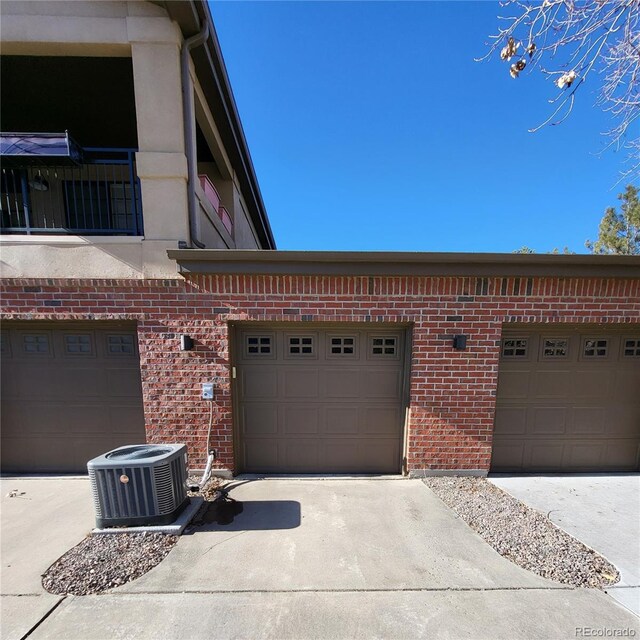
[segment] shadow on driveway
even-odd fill
[[[232,499],[223,499],[207,504],[204,511],[199,514],[197,519],[192,524],[196,526],[190,530],[188,536],[199,532],[224,531],[263,531],[293,529],[299,527],[301,523],[301,507],[300,502],[291,500],[257,500],[239,501]]]

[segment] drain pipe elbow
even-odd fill
[[[193,106],[193,85],[189,70],[190,51],[204,43],[209,35],[209,23],[205,20],[202,30],[198,33],[184,41],[181,53],[181,73],[183,101],[183,119],[185,142],[185,151],[187,159],[188,178],[187,182],[188,194],[188,214],[190,243],[192,248],[205,248],[205,244],[200,241],[197,236],[198,222],[195,189],[197,168],[194,156],[194,147],[193,143],[194,123],[192,116]]]

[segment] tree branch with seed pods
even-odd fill
[[[589,80],[599,89],[596,104],[611,116],[612,126],[603,133],[609,139],[605,148],[626,149],[629,154],[619,178],[640,178],[640,138],[637,127],[640,114],[640,0],[533,0],[527,3],[520,0],[508,0],[499,4],[504,15],[498,16],[500,23],[496,34],[490,36],[487,53],[476,61],[488,60],[499,54],[500,59],[508,65],[508,71],[512,78],[518,79],[523,71],[538,70],[552,82],[554,94],[548,101],[551,106],[550,114],[538,125],[528,130],[535,132],[548,125],[555,126],[567,119],[573,110],[578,90]]]

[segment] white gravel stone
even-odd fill
[[[554,525],[546,516],[520,502],[496,486],[482,478],[456,477],[424,478],[425,484],[450,508],[500,554],[520,566],[548,579],[579,587],[605,588],[619,581],[620,577],[616,568],[599,554]]]

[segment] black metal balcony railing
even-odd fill
[[[135,149],[107,148],[83,148],[82,153],[82,164],[66,163],[57,164],[55,159],[38,161],[14,159],[2,165],[0,206],[1,216],[1,232],[11,234],[143,235],[143,227],[139,182],[135,169]]]

